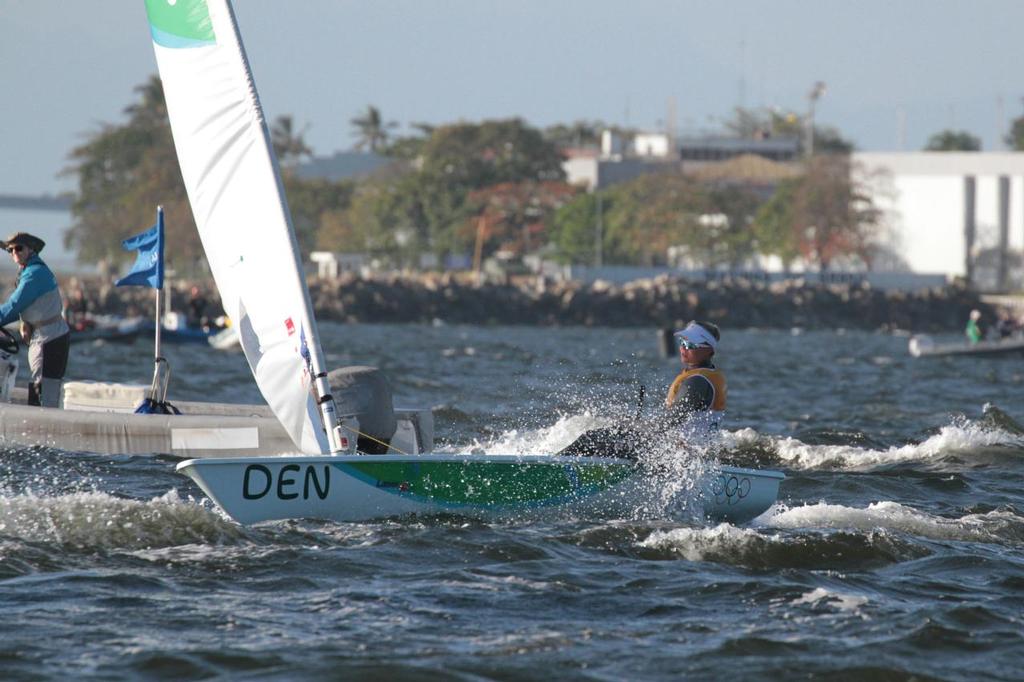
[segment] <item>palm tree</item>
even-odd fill
[[[276,118],[271,128],[271,140],[276,154],[282,165],[289,166],[312,154],[311,148],[305,143],[304,134],[308,126],[299,132],[295,132],[293,118],[289,115],[283,115]]]
[[[356,127],[355,136],[359,139],[354,147],[358,150],[368,149],[373,152],[377,151],[387,143],[389,136],[388,130],[397,127],[397,123],[393,121],[385,123],[380,112],[376,107],[369,105],[366,112],[350,120],[351,124]]]

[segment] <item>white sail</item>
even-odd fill
[[[315,376],[323,377],[323,358],[297,246],[269,134],[231,8],[226,0],[146,0],[147,12],[179,162],[199,234],[227,314],[238,329],[242,347],[265,399],[302,453],[325,453],[331,450],[313,388]]]

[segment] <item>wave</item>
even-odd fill
[[[974,459],[980,450],[995,449],[1024,450],[1024,436],[993,427],[986,423],[964,421],[945,426],[922,442],[884,448],[861,447],[850,444],[819,444],[807,443],[792,437],[765,436],[750,428],[722,434],[725,450],[741,454],[753,451],[772,455],[776,460],[793,469],[835,469],[865,471],[907,462],[937,462],[954,458]]]
[[[41,542],[76,549],[134,549],[175,546],[192,543],[220,543],[237,539],[242,533],[241,527],[204,504],[182,499],[173,491],[147,501],[120,498],[101,492],[78,492],[54,496],[42,496],[30,493],[0,497],[0,538],[7,542]]]
[[[822,503],[791,508],[778,505],[761,516],[750,526],[740,527],[724,523],[710,527],[683,527],[654,531],[637,544],[649,559],[681,558],[690,561],[709,561],[759,569],[799,568],[808,569],[861,570],[921,558],[934,552],[923,540],[976,542],[1018,547],[1024,544],[1024,518],[1006,510],[997,510],[982,514],[968,514],[959,518],[938,517],[892,502],[879,502],[862,509]]]
[[[887,447],[861,432],[824,429],[796,436],[779,436],[763,434],[752,428],[722,431],[720,440],[714,448],[724,459],[741,466],[780,465],[796,470],[816,470],[825,469],[865,471],[911,462],[940,462],[947,460],[978,462],[1010,453],[1024,455],[1024,431],[996,408],[986,405],[984,418],[977,420],[958,418],[920,442]],[[449,445],[437,450],[468,454],[541,454],[558,452],[586,431],[620,423],[621,419],[585,409],[579,413],[560,414],[553,423],[541,427],[503,429],[484,434],[468,444]],[[679,448],[657,448],[669,451]]]
[[[870,601],[866,596],[846,593],[819,587],[803,594],[791,602],[793,606],[804,604],[817,607],[826,606],[836,610],[860,614],[861,608]]]
[[[932,515],[892,501],[880,501],[861,508],[830,504],[824,502],[794,507],[777,505],[754,521],[760,527],[791,529],[833,529],[896,532],[932,540],[977,542],[1010,545],[1024,545],[1024,518],[1008,510],[1000,509],[978,514],[968,514],[958,518],[950,518]]]
[[[724,523],[713,527],[684,527],[667,530],[656,530],[637,544],[645,557],[651,559],[666,559],[679,558],[694,562],[706,561],[762,570],[793,568],[812,570],[865,570],[928,556],[928,550],[917,543],[883,532],[823,532],[819,530],[794,532],[770,532],[769,528],[739,527]]]

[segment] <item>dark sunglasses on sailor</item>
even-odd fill
[[[20,244],[16,244],[11,246],[6,249],[10,253],[20,252],[22,251],[24,247]]]
[[[679,346],[680,350],[695,350],[702,347],[701,345],[692,342],[684,339],[679,339]]]

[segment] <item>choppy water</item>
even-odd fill
[[[453,516],[348,524],[300,521],[243,528],[219,514],[191,482],[173,473],[172,459],[72,453],[4,445],[0,461],[0,679],[77,678],[406,679],[410,680],[673,679],[1021,679],[1024,656],[1024,442],[1024,364],[1020,359],[914,360],[906,353],[906,338],[875,334],[726,330],[720,362],[730,376],[730,399],[726,459],[786,471],[779,505],[748,526],[700,524],[688,519],[573,519],[543,522],[488,524]],[[632,413],[641,382],[655,403],[677,367],[656,355],[655,330],[359,326],[324,325],[329,364],[376,364],[389,373],[399,404],[435,406],[439,444],[443,449],[533,453],[561,447],[582,431]],[[258,398],[242,356],[187,346],[171,348],[173,397],[252,402]],[[146,381],[150,374],[148,345],[75,347],[71,374],[76,378]]]

